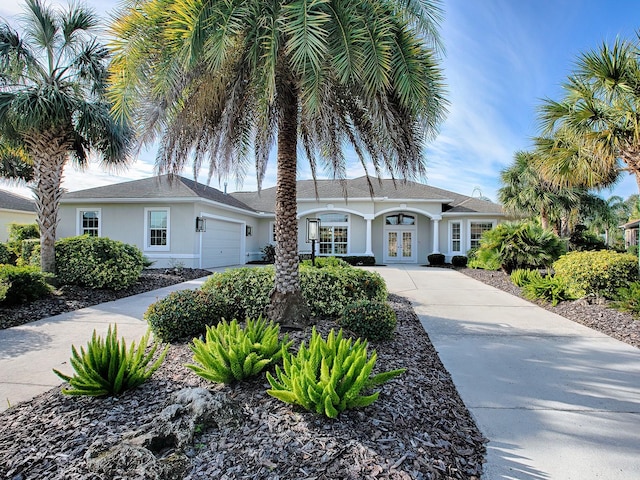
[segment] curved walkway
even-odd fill
[[[543,309],[533,304],[452,270],[414,266],[369,267],[384,276],[390,291],[411,299],[414,308],[466,404],[484,435],[489,439],[484,478],[489,480],[502,479],[535,480],[588,480],[593,479],[640,480],[640,350]]]
[[[409,298],[465,402],[485,436],[489,439],[484,479],[542,480],[640,479],[640,350],[558,316],[532,304],[449,269],[424,268],[415,266],[368,267],[384,276],[390,291]],[[68,362],[71,344],[85,345],[95,327],[103,335],[109,323],[118,322],[119,333],[129,340],[138,338],[147,330],[141,316],[150,303],[174,290],[197,287],[201,279],[59,315],[21,326],[0,331],[0,411],[18,402],[30,399],[61,383],[50,369],[57,368],[70,373]]]

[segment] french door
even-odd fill
[[[387,230],[385,233],[385,253],[383,261],[386,263],[416,263],[416,234],[415,230]]]

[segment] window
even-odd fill
[[[480,239],[483,233],[492,229],[493,227],[493,222],[470,222],[470,248],[477,248],[480,243]]]
[[[78,215],[77,234],[80,235],[100,236],[100,209],[78,209]]]
[[[276,238],[275,222],[271,222],[270,224],[270,228],[269,233],[270,231],[269,243],[273,244],[277,243]]]
[[[145,208],[145,243],[146,249],[155,250],[169,250],[170,244],[169,234],[170,224],[170,214],[169,209],[155,209]]]
[[[321,222],[319,250],[319,255],[346,255],[348,252],[348,225],[349,217],[347,214],[335,213],[329,213],[318,216]]]
[[[460,222],[455,222],[451,224],[451,252],[461,252],[461,226]]]
[[[415,217],[411,215],[404,214],[400,214],[392,215],[385,217],[385,225],[389,225],[408,226],[415,225]]]

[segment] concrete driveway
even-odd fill
[[[526,301],[484,284],[453,270],[410,266],[368,267],[380,273],[386,280],[390,291],[410,299],[421,321],[465,402],[483,433],[489,440],[484,479],[550,480],[578,480],[599,479],[640,480],[640,350],[559,316]]]

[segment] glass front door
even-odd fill
[[[385,257],[384,261],[388,263],[399,263],[403,262],[408,263],[415,263],[416,259],[415,250],[415,232],[406,230],[388,230],[385,235]]]

